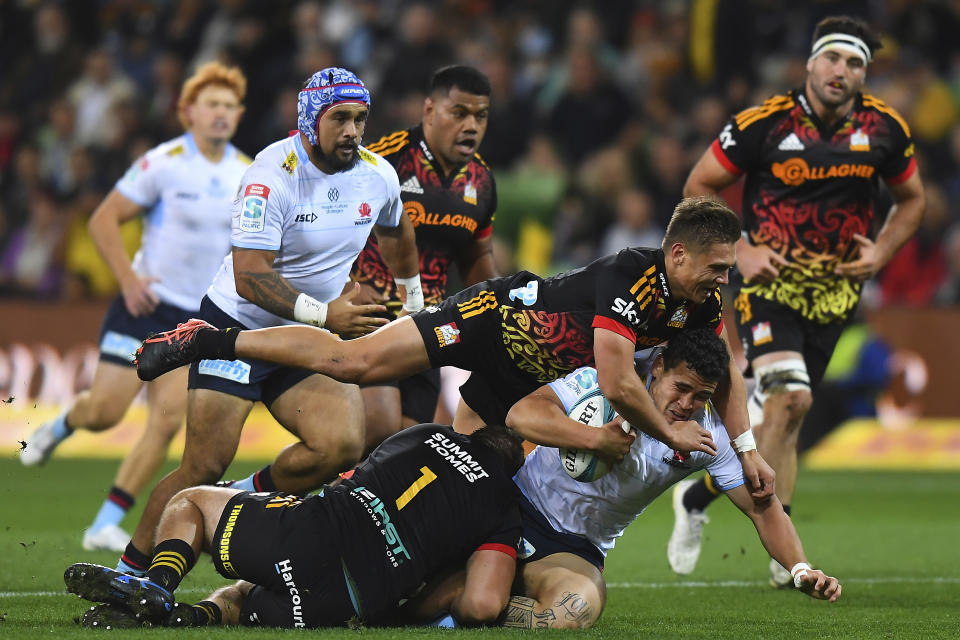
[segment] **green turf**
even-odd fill
[[[607,561],[608,607],[596,626],[588,631],[559,633],[594,638],[960,638],[960,473],[802,472],[793,516],[812,562],[842,579],[845,591],[837,604],[814,601],[796,592],[773,590],[766,586],[766,559],[749,521],[724,500],[712,508],[702,558],[694,576],[673,576],[663,554],[672,523],[669,499],[661,498],[630,529]],[[113,565],[115,554],[84,552],[79,545],[82,532],[102,500],[115,472],[115,461],[53,460],[43,469],[25,469],[10,455],[0,459],[0,632],[1,638],[88,637],[94,632],[79,628],[73,621],[84,609],[84,603],[63,593],[62,571],[72,562],[89,561]],[[504,630],[456,631],[425,629],[381,630],[319,632],[325,637],[355,636],[435,638],[478,634],[517,635]],[[276,637],[277,631],[247,630],[147,630],[110,632],[118,635],[189,638],[241,633],[244,638]],[[183,584],[182,599],[202,599],[208,589],[223,582],[203,560]],[[249,463],[230,470],[229,477],[240,477],[257,467]],[[134,527],[137,509],[124,525]]]

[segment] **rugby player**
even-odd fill
[[[232,234],[232,253],[227,255],[201,303],[199,316],[216,326],[253,328],[305,323],[324,334],[356,335],[371,331],[388,320],[371,315],[386,310],[382,305],[353,305],[356,289],[340,295],[352,264],[371,232],[378,236],[383,255],[396,277],[416,280],[418,260],[412,223],[402,211],[397,173],[389,163],[360,146],[371,99],[361,80],[349,70],[334,67],[315,72],[299,94],[297,134],[264,148],[243,176],[235,205]],[[263,402],[281,425],[298,436],[257,479],[257,490],[310,491],[359,460],[363,450],[363,410],[359,389],[306,370],[241,359],[225,353],[211,353],[190,368],[186,446],[180,466],[157,485],[118,567],[125,572],[143,572],[149,564],[157,522],[167,501],[182,488],[216,482],[234,457],[244,423],[256,400]],[[422,292],[417,284],[406,290],[405,306],[412,312],[422,307]]]
[[[657,496],[690,474],[705,468],[720,488],[754,523],[762,543],[772,557],[792,569],[791,581],[811,597],[836,601],[842,590],[837,580],[809,566],[796,531],[775,495],[766,500],[754,500],[745,486],[742,468],[711,399],[729,371],[729,355],[722,341],[706,327],[677,333],[655,357],[646,381],[652,402],[668,422],[696,420],[710,431],[717,445],[716,457],[697,451],[686,457],[645,434],[638,434],[626,458],[612,467],[610,472],[591,483],[576,482],[564,470],[556,448],[536,447],[514,479],[521,493],[520,505],[525,534],[519,554],[523,592],[511,598],[503,619],[504,626],[527,628],[588,628],[598,620],[606,604],[606,585],[602,574],[605,558],[627,526],[635,520]],[[516,403],[509,412],[506,424],[527,439],[574,422],[566,414],[585,397],[598,392],[597,370],[587,366],[543,387]]]
[[[506,605],[515,571],[521,522],[511,478],[524,461],[520,438],[504,427],[485,427],[466,437],[442,425],[426,424],[407,429],[385,441],[340,485],[306,497],[274,493],[251,493],[230,488],[196,487],[179,492],[169,503],[160,521],[154,558],[145,578],[136,578],[99,565],[77,564],[66,569],[65,580],[68,590],[90,600],[107,603],[85,613],[82,624],[89,627],[139,626],[144,623],[192,626],[215,624],[304,628],[345,625],[350,621],[373,625],[394,620],[401,604],[417,595],[425,583],[466,562],[466,578],[458,592],[434,600],[434,611],[422,611],[430,619],[440,608],[451,611],[459,624],[492,624]],[[209,552],[220,575],[244,580],[191,607],[174,607],[174,592],[202,550]]]
[[[88,228],[98,249],[122,288],[107,311],[100,334],[100,356],[91,388],[80,393],[70,407],[32,433],[20,455],[22,463],[29,466],[45,463],[59,443],[76,430],[103,431],[115,426],[123,418],[142,385],[133,368],[134,352],[145,337],[196,315],[205,290],[230,247],[231,205],[242,175],[252,160],[230,144],[242,114],[247,80],[238,68],[212,63],[201,66],[183,85],[177,109],[185,134],[152,149],[134,163],[92,215]],[[147,386],[148,413],[145,430],[121,464],[109,494],[83,538],[84,549],[122,551],[131,537],[118,526],[138,495],[162,465],[169,443],[182,424],[186,408],[186,370],[158,378]],[[118,229],[124,221],[146,214],[141,246],[131,264]]]
[[[924,194],[908,125],[896,111],[877,98],[862,91],[868,66],[881,42],[862,21],[846,17],[828,17],[816,25],[805,85],[733,116],[691,172],[685,186],[685,196],[712,195],[746,175],[743,199],[744,237],[736,244],[740,291],[735,303],[738,329],[756,385],[749,404],[758,448],[777,472],[777,495],[789,515],[796,483],[798,433],[841,332],[854,313],[864,281],[874,276],[917,229],[924,207]],[[692,573],[698,557],[706,507],[718,493],[707,478],[676,488],[684,494],[678,502],[676,526],[668,547],[668,558],[675,573]],[[889,212],[877,212],[874,205],[881,177],[893,195],[894,205]],[[791,576],[782,566],[771,560],[770,577],[775,586],[791,586]]]
[[[628,248],[578,269],[545,279],[528,272],[485,281],[408,318],[404,317],[367,336],[348,342],[308,327],[287,327],[250,331],[218,332],[199,320],[146,341],[138,353],[138,371],[145,380],[180,365],[218,353],[225,357],[256,358],[322,372],[340,380],[368,384],[401,378],[432,367],[453,365],[473,372],[463,388],[453,427],[466,433],[483,424],[501,424],[511,406],[524,395],[582,366],[596,364],[600,388],[620,414],[636,427],[678,451],[716,453],[712,434],[690,419],[668,423],[656,409],[633,365],[634,351],[659,344],[684,330],[705,326],[724,336],[718,285],[725,282],[735,259],[734,245],[741,235],[737,216],[716,198],[691,198],[678,203],[670,222],[661,249]],[[755,496],[761,498],[773,492],[773,474],[756,452],[747,427],[746,400],[741,373],[731,364],[729,376],[716,394],[727,431],[734,440]],[[613,461],[625,456],[632,440],[618,428],[596,429],[583,426],[545,435],[539,444],[595,450]]]

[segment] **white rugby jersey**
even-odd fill
[[[163,302],[188,310],[198,310],[201,299],[230,248],[230,224],[233,200],[243,173],[253,160],[231,145],[227,145],[223,158],[217,163],[213,163],[200,153],[191,134],[187,133],[153,148],[131,166],[115,186],[118,192],[147,210],[141,246],[134,258],[132,269],[141,276],[159,278],[149,286]]]
[[[396,228],[403,212],[397,174],[388,161],[361,147],[359,161],[349,170],[333,174],[325,174],[311,162],[298,134],[272,144],[259,153],[244,175],[234,205],[231,240],[234,247],[278,252],[272,268],[298,290],[326,303],[340,295],[354,261],[366,243],[374,224]],[[232,255],[228,253],[206,295],[220,308],[250,329],[296,322],[275,315],[240,297],[236,290]]]
[[[702,414],[693,418],[711,433],[718,448],[716,457],[700,452],[694,452],[682,462],[668,446],[639,431],[628,455],[606,475],[591,483],[577,482],[563,470],[557,448],[538,446],[528,457],[514,479],[525,496],[556,530],[585,537],[606,555],[627,526],[662,492],[698,469],[707,469],[721,490],[726,491],[744,483],[742,467],[732,448],[724,427],[712,404],[707,403]],[[549,384],[568,412],[583,396],[599,389],[595,368],[583,367]]]

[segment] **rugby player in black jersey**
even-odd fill
[[[744,237],[736,244],[740,291],[735,303],[739,333],[757,385],[748,405],[759,451],[777,472],[777,495],[789,515],[796,481],[798,432],[842,330],[857,306],[863,282],[876,274],[916,230],[924,208],[923,186],[917,171],[909,128],[901,116],[879,99],[862,91],[867,67],[881,42],[862,21],[846,17],[829,17],[816,25],[805,85],[733,116],[687,178],[685,196],[713,195],[745,175],[743,202]],[[708,479],[680,486],[674,503],[677,521],[668,549],[670,564],[677,573],[691,573],[699,556],[703,511],[715,496]],[[890,212],[875,212],[875,201],[881,177],[896,201]],[[789,573],[771,560],[771,581],[779,586],[792,584]]]
[[[346,342],[327,332],[300,326],[247,331],[218,332],[199,320],[147,340],[138,352],[138,373],[146,380],[194,359],[251,357],[320,371],[341,381],[369,384],[401,378],[432,367],[453,365],[473,372],[463,387],[453,427],[467,433],[483,424],[500,424],[515,401],[544,384],[587,364],[597,368],[600,388],[619,413],[635,427],[680,452],[701,451],[714,455],[717,450],[710,434],[694,421],[677,421],[670,425],[655,407],[634,367],[634,351],[659,344],[686,327],[708,326],[725,338],[718,285],[726,283],[740,235],[739,219],[726,205],[714,198],[690,198],[676,205],[661,249],[628,248],[584,267],[545,279],[528,272],[484,281],[420,312],[388,324],[372,334]],[[760,499],[773,493],[773,473],[742,435],[749,435],[744,384],[739,371],[732,364],[729,379],[715,394],[728,433],[734,441],[754,496]],[[610,461],[622,460],[633,439],[612,422],[601,429],[572,425],[537,444],[593,450]]]
[[[524,460],[520,437],[502,426],[483,427],[467,437],[437,423],[414,426],[384,441],[357,469],[337,486],[304,498],[280,493],[251,493],[229,488],[203,486],[182,490],[169,502],[160,521],[153,561],[144,578],[136,578],[96,564],[71,564],[64,576],[68,591],[102,604],[85,613],[82,625],[110,628],[151,624],[181,626],[220,624],[306,628],[344,625],[351,621],[374,625],[397,621],[398,607],[417,595],[430,580],[444,581],[446,571],[467,567],[465,587],[443,597],[411,602],[403,621],[428,620],[448,610],[460,624],[494,623],[510,597],[522,527],[512,479]],[[174,592],[202,550],[210,553],[219,574],[242,581],[191,607],[174,606]]]

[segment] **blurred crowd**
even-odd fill
[[[249,81],[245,114],[234,142],[250,156],[296,127],[296,96],[302,81],[319,68],[340,64],[358,73],[372,90],[372,109],[365,140],[418,123],[430,73],[453,61],[474,65],[489,75],[493,89],[489,129],[479,152],[493,168],[498,185],[497,252],[503,272],[524,268],[545,274],[580,265],[625,246],[657,246],[690,169],[732,113],[803,83],[813,25],[828,14],[860,15],[884,35],[884,46],[868,69],[867,88],[902,113],[912,128],[928,202],[922,227],[873,284],[872,302],[888,305],[960,304],[960,79],[960,0],[821,1],[814,3],[749,0],[437,0],[429,3],[398,0],[76,0],[58,2],[0,0],[0,295],[55,299],[111,296],[116,286],[86,232],[86,219],[128,166],[151,146],[180,134],[176,105],[181,82],[197,64],[214,59],[241,66]],[[136,222],[124,228],[131,252],[140,233]],[[881,193],[881,211],[889,207],[889,195]],[[736,187],[727,196],[738,206]]]

